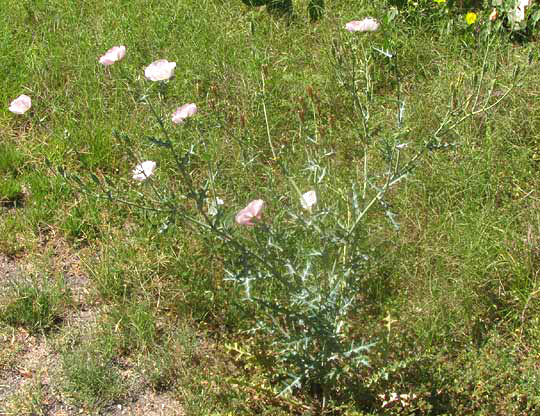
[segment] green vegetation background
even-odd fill
[[[158,58],[177,62],[176,75],[162,104],[165,115],[188,101],[198,105],[199,133],[208,137],[209,153],[225,175],[217,180],[227,207],[233,213],[251,199],[278,195],[289,186],[272,160],[261,103],[261,74],[265,74],[265,98],[271,135],[282,161],[298,176],[300,185],[310,186],[309,174],[303,170],[310,152],[326,150],[335,184],[345,186],[357,176],[363,153],[357,149],[355,120],[345,91],[338,89],[330,60],[332,44],[344,37],[344,23],[370,15],[383,21],[392,5],[382,2],[336,0],[326,7],[324,18],[312,24],[300,0],[293,21],[272,16],[261,9],[248,8],[239,1],[99,1],[85,2],[4,0],[0,21],[0,197],[0,250],[5,256],[39,265],[20,282],[5,289],[0,309],[3,335],[19,325],[50,339],[62,358],[62,370],[54,381],[65,399],[93,412],[130,399],[135,392],[119,374],[122,362],[150,389],[173,392],[188,414],[389,414],[535,414],[540,412],[539,358],[540,354],[539,298],[540,232],[538,163],[540,159],[539,66],[537,39],[515,43],[502,31],[496,36],[487,58],[490,79],[495,79],[501,91],[509,85],[514,65],[522,65],[520,83],[510,97],[489,116],[479,115],[460,126],[446,150],[428,153],[418,170],[390,194],[390,200],[401,224],[399,231],[387,226],[381,214],[369,225],[370,252],[374,260],[365,284],[363,313],[354,319],[355,335],[378,343],[369,356],[371,364],[349,387],[343,387],[325,407],[308,391],[291,398],[275,398],[276,384],[264,353],[264,341],[248,338],[249,318],[236,303],[237,289],[223,281],[223,259],[207,255],[210,243],[180,224],[160,235],[161,223],[153,214],[78,194],[45,166],[45,159],[88,178],[89,172],[126,178],[126,190],[134,162],[112,133],[117,129],[137,138],[136,149],[148,159],[160,159],[160,152],[142,139],[156,127],[148,110],[134,99],[118,65],[103,69],[96,59],[113,45],[127,45],[123,71],[141,76],[144,67]],[[385,37],[399,53],[410,146],[421,145],[446,109],[452,85],[461,85],[464,94],[483,64],[485,47],[476,28],[464,24],[465,9],[441,15],[435,2],[416,14],[403,12],[373,36],[382,43]],[[82,258],[82,273],[90,277],[89,294],[83,302],[71,293],[65,273],[50,266],[56,253],[48,242],[59,240]],[[86,331],[63,322],[65,317],[85,304],[100,310],[95,326]],[[33,109],[23,117],[7,112],[9,102],[23,92],[33,97]],[[374,80],[379,96],[392,95],[392,73],[381,65]],[[380,408],[392,393],[410,395],[410,402]],[[392,108],[381,103],[380,115],[394,122]],[[0,363],[4,372],[14,365],[5,352]],[[254,157],[244,149],[259,148]]]

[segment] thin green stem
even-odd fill
[[[269,146],[270,146],[274,161],[278,159],[277,158],[275,150],[272,142],[267,113],[265,101],[266,94],[265,91],[265,82],[264,71],[261,71],[262,85],[262,99],[263,109],[265,120],[266,129]]]

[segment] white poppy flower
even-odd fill
[[[122,45],[120,46],[115,46],[110,49],[103,55],[99,59],[100,63],[105,66],[109,66],[118,61],[124,58],[126,51],[126,47]]]
[[[315,191],[314,190],[310,190],[302,195],[300,199],[301,204],[303,208],[307,210],[311,208],[312,206],[316,204],[317,200],[317,196]]]
[[[252,201],[244,208],[236,214],[235,219],[236,223],[240,225],[250,226],[254,226],[256,224],[252,221],[256,219],[260,221],[262,214],[262,210],[265,204],[263,200],[260,199]]]
[[[178,108],[172,116],[172,122],[176,124],[180,124],[183,123],[186,118],[190,117],[196,113],[197,111],[197,106],[193,103],[188,103],[190,104],[185,104]]]
[[[174,71],[176,66],[176,62],[170,62],[166,60],[163,59],[152,62],[148,67],[145,68],[145,76],[148,80],[155,81],[161,81],[170,79],[174,75]]]
[[[139,181],[143,181],[149,177],[154,173],[156,166],[156,162],[152,161],[144,161],[136,166],[132,171],[133,175],[133,179]]]
[[[345,28],[347,30],[350,32],[373,32],[378,30],[381,24],[376,20],[372,18],[366,18],[359,21],[353,21],[346,23]]]
[[[9,107],[9,111],[16,114],[24,114],[25,112],[31,108],[31,98],[25,94],[21,95],[11,102]]]

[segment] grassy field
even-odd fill
[[[327,4],[322,20],[310,22],[306,0],[295,0],[295,16],[278,16],[235,0],[115,1],[4,0],[0,22],[0,200],[0,415],[292,415],[540,415],[540,175],[540,65],[537,35],[513,35],[503,27],[486,36],[490,8],[430,2],[396,8],[392,3],[337,0]],[[165,83],[146,80],[143,69],[158,58],[176,62],[175,76]],[[265,200],[262,216],[253,228],[235,224],[235,215],[252,200]],[[382,27],[373,33],[348,33],[345,23],[369,16],[379,19]],[[132,180],[133,168],[144,159],[158,162],[156,172],[144,182]],[[105,68],[97,59],[114,45],[126,45],[126,58]],[[171,114],[184,103],[196,103],[199,112],[181,125],[171,123]],[[32,108],[20,116],[8,111],[9,103],[22,93],[32,97]],[[302,210],[299,194],[315,189],[318,203]],[[464,13],[477,10],[480,19],[468,25]],[[217,197],[224,201],[213,214],[209,207]],[[365,346],[358,357],[349,349]]]

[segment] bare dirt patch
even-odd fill
[[[6,282],[8,282],[12,279],[16,277],[19,271],[15,261],[4,255],[0,252],[0,294],[2,289],[6,286]]]
[[[146,391],[133,402],[123,405],[118,405],[110,411],[109,415],[114,416],[181,416],[185,415],[181,405],[167,393],[157,393],[150,391]]]
[[[0,352],[0,416],[30,414],[40,414],[54,416],[69,416],[95,414],[95,412],[74,405],[68,396],[66,398],[62,386],[61,354],[58,347],[64,345],[75,333],[85,338],[91,333],[99,318],[101,305],[93,303],[91,299],[92,284],[81,266],[81,254],[71,248],[65,241],[55,238],[49,238],[41,242],[42,252],[31,257],[25,256],[15,259],[0,253],[0,300],[13,282],[34,277],[46,279],[50,276],[62,276],[73,297],[74,303],[63,318],[59,329],[46,334],[31,334],[23,328],[0,327],[0,341],[2,345]],[[99,411],[101,415],[121,416],[125,415],[140,416],[181,416],[185,414],[180,403],[167,392],[153,392],[138,375],[130,371],[132,382],[125,400],[120,404],[115,404]]]

